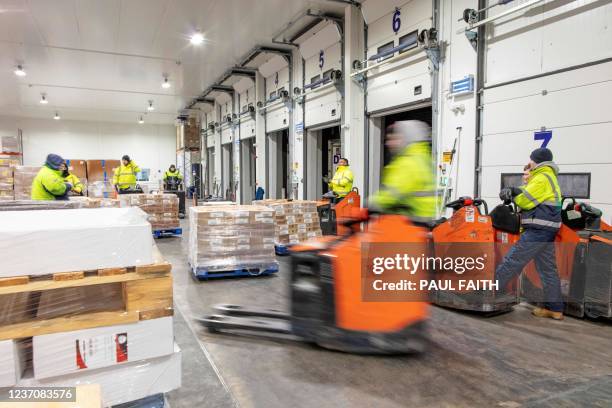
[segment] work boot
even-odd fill
[[[532,311],[532,314],[537,317],[547,318],[551,318],[555,320],[563,320],[564,318],[563,313],[561,312],[557,312],[544,308],[539,307],[535,307]]]

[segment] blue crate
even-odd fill
[[[219,270],[211,271],[204,267],[190,267],[194,278],[198,280],[206,280],[218,278],[245,277],[253,277],[271,275],[269,274],[277,273],[279,269],[278,264],[271,264],[258,267],[253,267],[245,266],[244,268],[229,270]]]
[[[280,256],[284,256],[289,255],[291,245],[287,245],[277,244],[275,246],[275,254]]]
[[[170,229],[154,230],[152,231],[154,238],[157,238],[171,236],[177,236],[182,235],[182,228],[172,228]]]

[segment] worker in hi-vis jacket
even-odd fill
[[[381,188],[370,200],[370,208],[386,213],[393,213],[405,215],[416,223],[427,224],[435,219],[438,199],[436,192],[436,183],[431,148],[431,128],[427,123],[416,120],[408,121],[398,121],[389,126],[386,138],[385,144],[394,156],[392,160],[383,170]]]
[[[328,183],[329,187],[336,197],[337,197],[338,201],[342,199],[351,192],[353,184],[354,177],[352,172],[349,167],[348,159],[344,158],[339,158],[339,164],[333,177]]]
[[[521,226],[523,231],[518,242],[512,247],[496,270],[496,277],[500,290],[504,289],[511,280],[520,273],[529,261],[534,260],[537,271],[543,284],[544,300],[544,308],[536,307],[532,313],[538,317],[547,317],[559,320],[563,319],[563,306],[560,281],[556,265],[554,242],[557,233],[561,226],[561,213],[562,195],[557,178],[559,170],[553,160],[553,153],[548,148],[538,148],[531,153],[528,168],[529,174],[526,185],[519,187],[511,187],[502,189],[499,196],[504,202],[512,201],[521,209]]]

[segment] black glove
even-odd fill
[[[72,190],[73,186],[71,183],[66,182],[65,184],[66,188],[66,192],[68,192]]]

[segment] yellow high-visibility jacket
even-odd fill
[[[434,169],[430,144],[426,142],[418,142],[410,145],[400,154],[395,157],[383,170],[382,187],[371,199],[373,206],[381,210],[406,215],[418,222],[427,222],[433,220],[436,215],[438,201],[436,197],[436,187]]]
[[[83,184],[77,176],[71,173],[70,172],[68,176],[64,177],[64,181],[73,185],[72,191],[80,195],[83,191],[84,186]]]
[[[530,228],[556,230],[561,227],[561,203],[562,197],[557,178],[558,170],[557,166],[552,162],[542,162],[531,170],[527,185],[520,187],[521,193],[514,197],[514,201],[521,210],[521,223],[524,228]]]
[[[32,183],[31,196],[31,200],[54,200],[65,195],[67,188],[62,176],[62,171],[53,169],[45,165],[39,170]]]
[[[140,170],[139,166],[132,161],[126,166],[122,164],[114,170],[113,185],[117,185],[120,190],[123,190],[135,187],[137,179],[136,175]]]
[[[332,179],[329,183],[329,186],[332,190],[335,193],[341,198],[346,196],[352,190],[353,182],[354,177],[352,172],[348,166],[338,166],[336,171]]]
[[[164,181],[171,177],[175,177],[179,179],[177,180],[182,180],[183,178],[178,169],[173,172],[172,172],[169,170],[165,171],[163,179]]]

